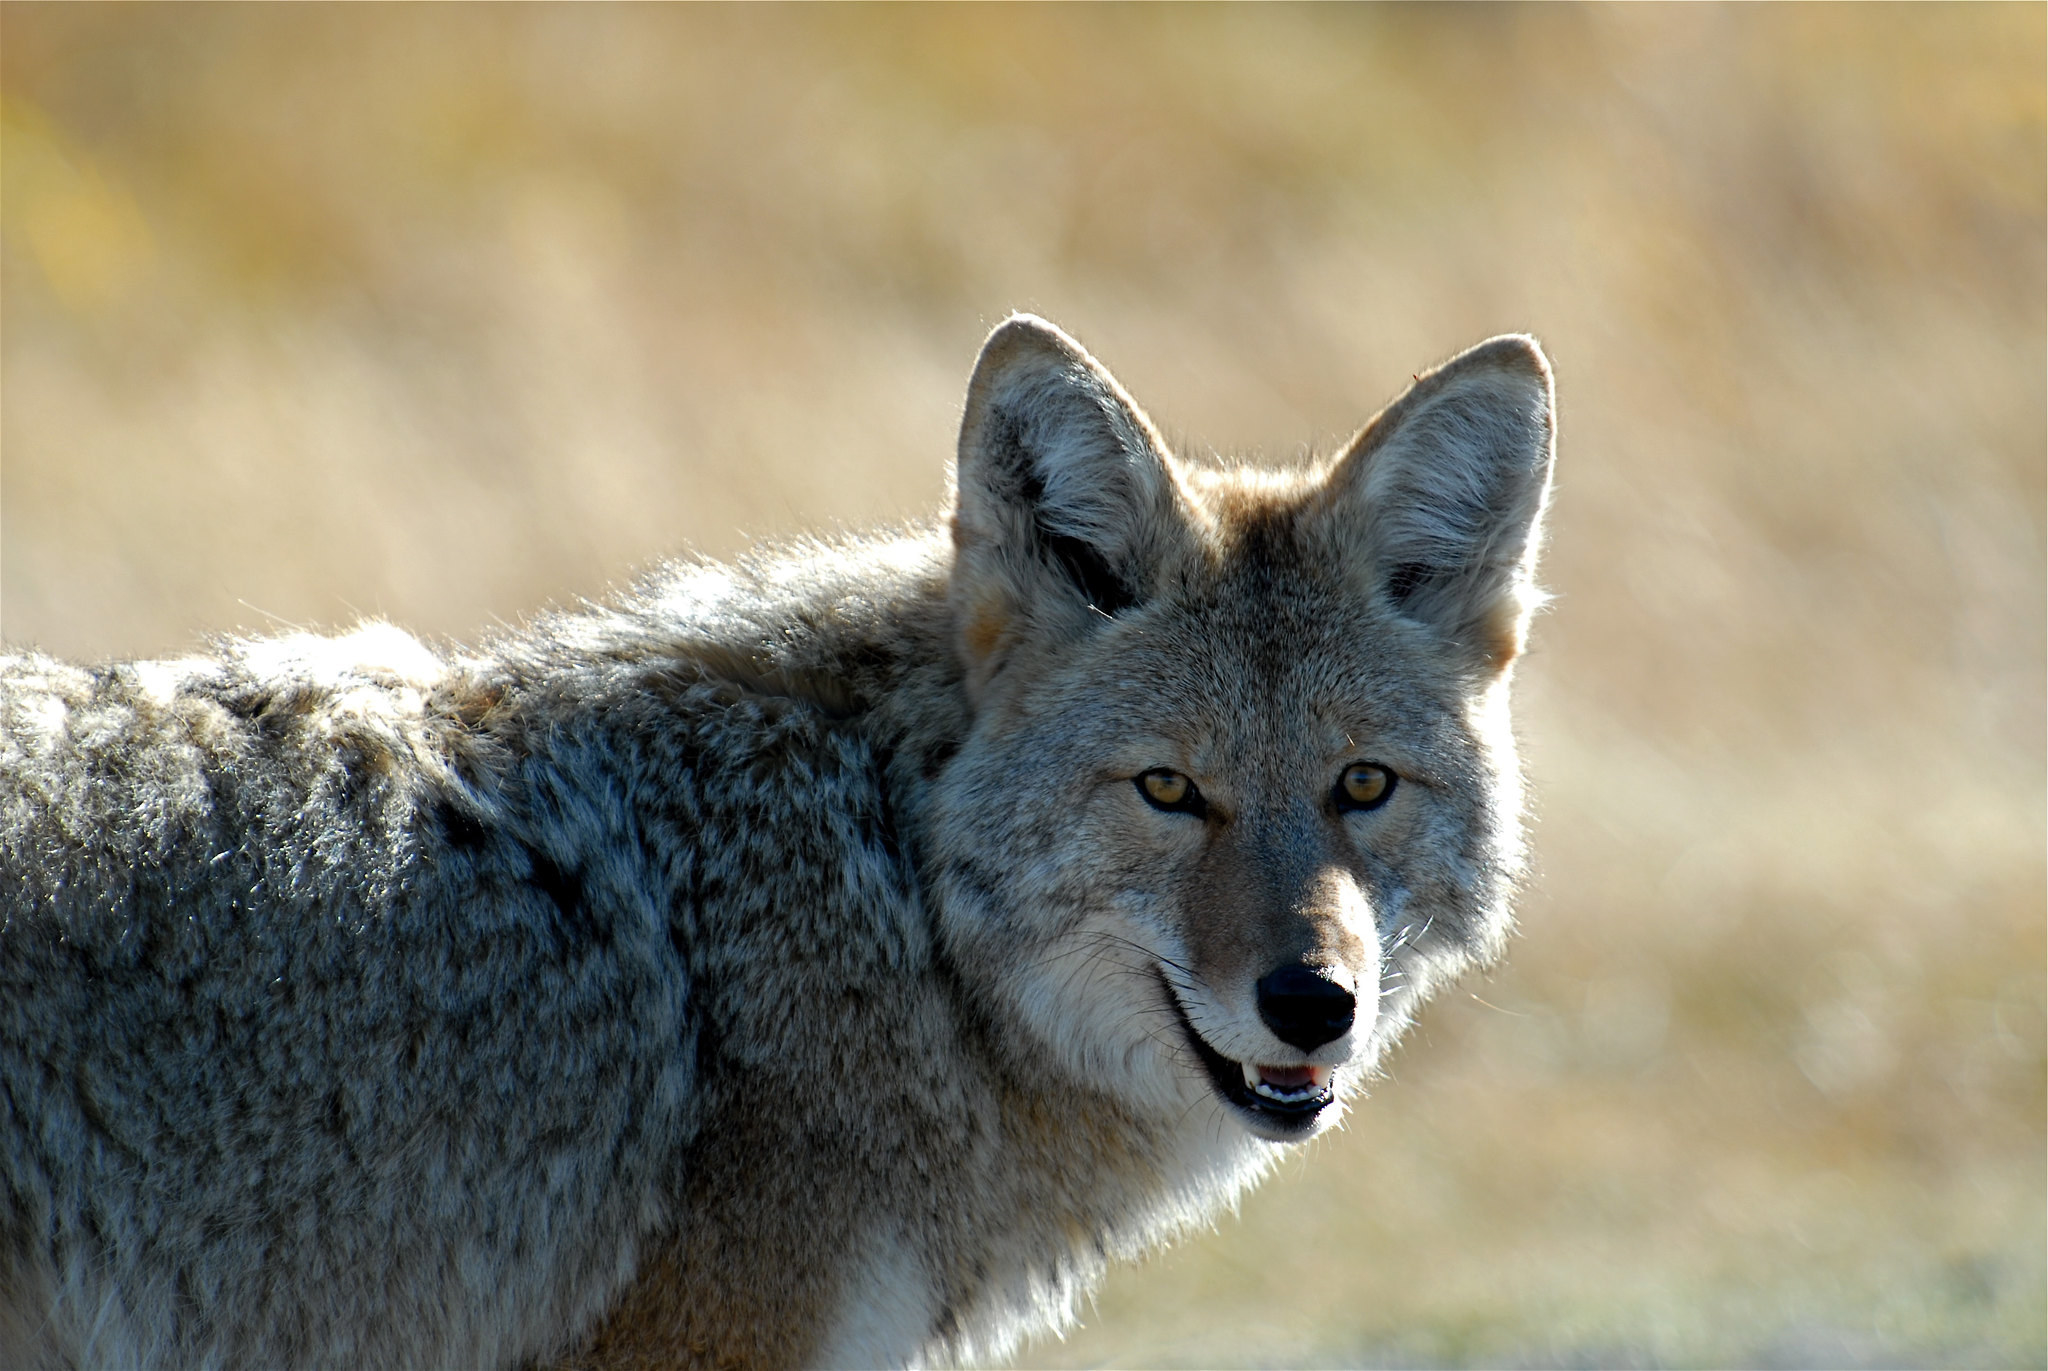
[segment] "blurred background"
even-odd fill
[[[1187,447],[1291,453],[1335,445],[1422,367],[1492,332],[1535,330],[1552,350],[1561,389],[1561,468],[1545,578],[1558,595],[1519,678],[1540,864],[1508,967],[1433,1004],[1368,1104],[1206,1236],[1112,1278],[1079,1334],[1026,1349],[1025,1365],[2043,1365],[2044,1358],[2044,188],[2043,7],[619,9],[8,6],[0,10],[0,634],[86,658],[181,653],[201,635],[387,617],[458,641],[603,588],[660,555],[936,511],[974,348],[1006,311],[1031,308],[1075,331]]]

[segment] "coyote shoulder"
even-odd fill
[[[994,330],[969,383],[950,520],[901,534],[806,543],[662,570],[601,608],[545,617],[475,653],[434,649],[389,626],[230,643],[189,658],[80,667],[28,652],[0,658],[0,1363],[10,1367],[896,1365],[1000,1358],[1025,1334],[1061,1325],[1104,1266],[1207,1219],[1284,1150],[1340,1116],[1433,986],[1500,951],[1521,847],[1506,685],[1526,630],[1553,448],[1550,370],[1532,339],[1497,337],[1422,376],[1333,459],[1277,471],[1175,457],[1119,384],[1065,333],[1023,315]]]

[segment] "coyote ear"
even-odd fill
[[[1110,375],[1073,339],[1043,319],[1017,314],[995,329],[984,346],[970,382],[958,449],[953,599],[967,661],[978,681],[994,671],[1001,645],[1025,625],[1072,626],[1096,615],[1113,616],[1143,601],[1178,506],[1162,443],[1150,421]]]
[[[1332,471],[1330,488],[1346,533],[1362,532],[1363,561],[1375,595],[1406,618],[1434,629],[1477,666],[1500,670],[1522,650],[1529,617],[1543,598],[1533,579],[1554,456],[1554,392],[1549,364],[1534,338],[1515,335],[1489,339],[1417,379],[1411,388],[1366,426]]]

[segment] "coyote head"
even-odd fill
[[[1532,578],[1553,455],[1552,386],[1544,355],[1526,336],[1491,339],[1420,378],[1331,461],[1286,472],[1177,460],[1120,385],[1073,340],[1041,319],[1014,317],[988,339],[970,386],[959,449],[951,608],[974,717],[969,739],[938,780],[932,827],[946,941],[960,970],[1017,1012],[1035,1039],[1016,1050],[1054,1063],[1077,1091],[1111,1092],[1138,1112],[1181,1115],[1206,1100],[1266,1139],[1304,1138],[1335,1116],[1434,982],[1499,952],[1520,857],[1517,774],[1505,709],[1507,680],[1539,595]]]

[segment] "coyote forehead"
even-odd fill
[[[1284,470],[1180,459],[1107,370],[1050,323],[1019,315],[990,335],[968,386],[949,517],[939,526],[665,568],[605,605],[543,618],[472,653],[444,654],[389,626],[243,642],[177,661],[77,668],[32,654],[0,658],[0,1364],[906,1365],[1000,1357],[1027,1333],[1061,1326],[1102,1268],[1210,1217],[1282,1149],[1343,1115],[1432,986],[1500,952],[1522,848],[1507,685],[1539,595],[1533,577],[1553,453],[1551,373],[1532,339],[1496,338],[1427,373],[1330,459]]]

